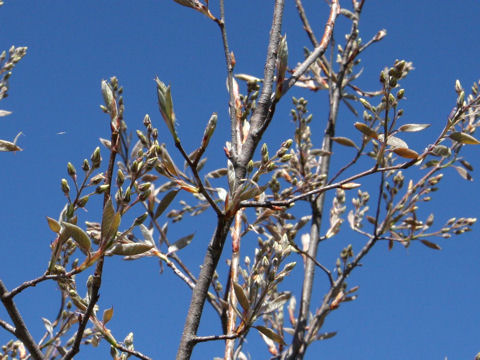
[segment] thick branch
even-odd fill
[[[17,338],[22,341],[25,346],[29,351],[33,359],[38,360],[43,360],[44,357],[38,346],[33,338],[29,332],[26,326],[20,313],[11,297],[3,296],[9,292],[1,279],[0,281],[0,298],[3,304],[15,326],[14,333]]]
[[[207,249],[199,277],[196,285],[193,291],[191,300],[180,344],[177,353],[177,360],[185,360],[190,359],[194,347],[196,343],[196,334],[199,326],[203,308],[214,273],[223,250],[223,247],[229,231],[233,218],[219,217],[215,233]]]

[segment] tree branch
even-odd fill
[[[20,313],[11,297],[5,297],[4,295],[8,293],[8,291],[2,280],[0,280],[0,298],[3,304],[15,326],[14,333],[17,338],[22,341],[25,346],[29,351],[33,359],[38,360],[43,360],[44,357],[38,346],[33,338],[29,332]]]

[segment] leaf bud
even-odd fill
[[[145,190],[147,191],[141,193],[139,197],[140,201],[143,201],[147,200],[147,199],[150,195],[151,194],[151,190],[149,189]]]
[[[109,185],[108,184],[105,184],[98,186],[95,191],[97,194],[101,194],[107,191],[108,191],[109,187]]]
[[[151,185],[151,183],[149,182],[145,182],[147,183],[144,183],[138,186],[138,190],[142,192],[147,190],[150,189]]]
[[[78,207],[83,208],[87,203],[89,199],[89,196],[87,195],[79,199],[77,203]]]
[[[92,168],[97,168],[100,166],[101,162],[100,148],[98,147],[96,147],[96,148],[92,154],[91,156]]]
[[[146,219],[148,216],[148,212],[145,212],[145,213],[136,218],[134,222],[133,226],[138,226],[142,224]]]
[[[72,163],[70,162],[68,162],[67,165],[67,171],[70,177],[71,176],[73,179],[76,175],[76,170]]]
[[[129,203],[131,199],[131,189],[132,188],[128,187],[125,193],[124,198],[123,197],[124,202]]]
[[[289,153],[291,154],[286,154],[281,157],[281,162],[287,162],[292,159],[293,155],[294,154]]]
[[[253,171],[254,165],[254,164],[253,160],[250,160],[247,165],[246,167],[247,173],[251,173]]]
[[[92,185],[96,185],[103,181],[105,177],[104,177],[103,173],[101,173],[91,178],[90,183]]]
[[[462,90],[459,94],[457,100],[457,105],[458,107],[463,106],[464,101],[465,97],[465,92]]]
[[[64,178],[62,178],[61,181],[61,188],[65,195],[68,195],[70,190],[67,180]]]
[[[459,80],[457,79],[455,83],[455,92],[456,90],[457,94],[460,94],[463,90],[463,88]]]
[[[147,114],[146,114],[143,121],[144,126],[147,127],[150,125],[151,125],[151,120],[149,115]]]
[[[125,178],[125,177],[122,171],[120,170],[122,169],[118,169],[117,173],[117,177],[116,182],[118,187],[121,187],[123,185]]]
[[[146,138],[144,134],[140,130],[136,130],[137,137],[138,137],[143,146],[148,147],[148,143]]]
[[[82,170],[86,171],[85,172],[89,171],[90,167],[89,163],[87,159],[84,159],[82,166]]]
[[[116,114],[116,102],[115,100],[113,91],[110,85],[104,80],[102,80],[101,85],[101,89],[105,104],[111,116],[115,116]]]
[[[276,167],[275,163],[272,162],[268,164],[267,167],[267,171],[269,171],[269,172],[274,170]]]

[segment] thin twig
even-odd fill
[[[123,352],[127,353],[136,357],[143,360],[152,360],[151,358],[135,350],[131,350],[120,344],[117,344],[117,345],[115,348]]]
[[[200,192],[205,198],[208,202],[214,211],[216,212],[218,216],[222,215],[222,211],[211,197],[205,188],[201,179],[200,178],[196,165],[192,162],[190,158],[181,145],[180,141],[175,141],[175,145],[182,155],[188,164],[191,169],[195,179],[198,188]]]
[[[220,335],[204,336],[201,337],[197,336],[192,340],[196,343],[205,342],[211,341],[222,340],[230,340],[238,338],[240,336],[237,334],[231,334],[229,335]]]
[[[14,327],[5,321],[1,319],[0,320],[0,326],[11,333],[15,336],[15,327]]]
[[[9,292],[3,296],[7,298],[12,298],[20,293],[29,287],[34,287],[39,283],[48,280],[56,280],[61,279],[68,278],[80,272],[80,269],[76,269],[64,274],[45,274],[35,279],[30,280],[23,283]]]

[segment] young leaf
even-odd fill
[[[105,310],[104,310],[103,314],[102,321],[104,325],[108,323],[111,319],[113,316],[113,307],[110,308]]]
[[[344,137],[332,137],[331,140],[341,145],[347,146],[349,147],[353,147],[358,149],[358,147],[355,143],[355,142],[348,138]]]
[[[408,144],[406,142],[399,138],[394,136],[388,136],[386,144],[392,148],[392,149],[397,148],[408,148]],[[384,142],[384,136],[383,134],[379,134],[378,136],[378,140],[382,142]]]
[[[132,242],[131,243],[119,244],[121,243],[116,244],[113,248],[109,250],[106,254],[110,256],[113,255],[121,255],[126,256],[137,255],[145,253],[151,249],[152,249],[153,245],[149,243],[143,242],[138,243]]]
[[[53,232],[58,233],[60,232],[61,228],[60,224],[55,220],[49,217],[46,217],[47,219],[48,224],[50,228]]]
[[[79,246],[82,249],[88,252],[90,250],[91,246],[91,242],[89,237],[85,231],[79,227],[73,224],[65,222],[62,222],[62,224],[65,229],[68,236],[72,237]]]
[[[10,115],[12,112],[10,111],[4,110],[0,110],[0,117],[2,117]]]
[[[115,211],[110,197],[105,206],[102,217],[102,222],[101,227],[102,235],[108,242],[115,235],[120,224],[121,216],[119,212],[115,213]]]
[[[355,128],[361,132],[368,137],[375,138],[373,139],[378,139],[378,135],[375,131],[365,124],[363,123],[358,122],[354,123]]]
[[[405,124],[401,126],[400,126],[398,130],[402,132],[416,132],[421,131],[429,127],[431,125],[429,124],[415,124],[411,123],[413,124]]]
[[[473,179],[469,172],[465,169],[463,167],[457,166],[453,166],[461,177],[469,181],[473,181]]]
[[[459,142],[463,144],[467,144],[474,145],[480,144],[480,140],[479,142],[477,139],[470,135],[462,132],[454,132],[449,135],[449,137],[453,140]]]
[[[246,313],[247,312],[248,312],[250,308],[250,304],[248,299],[245,294],[243,289],[242,286],[237,283],[233,283],[235,294],[240,304]]]
[[[176,196],[178,192],[178,190],[172,190],[165,195],[160,202],[156,210],[154,215],[154,219],[156,219],[163,214],[163,213],[174,199]]]
[[[286,345],[282,337],[276,333],[272,330],[263,326],[262,326],[258,325],[260,326],[255,326],[256,329],[264,335],[276,342],[283,345]]]
[[[404,158],[410,159],[414,159],[418,158],[419,154],[413,150],[406,148],[400,147],[398,148],[394,148],[393,151],[396,154]]]
[[[435,250],[441,250],[441,248],[438,244],[431,242],[427,240],[422,240],[424,239],[420,240],[422,244],[423,244],[428,247]]]
[[[194,233],[190,234],[181,238],[174,243],[168,247],[167,254],[167,256],[177,251],[182,249],[188,245],[192,240],[194,236]]]

